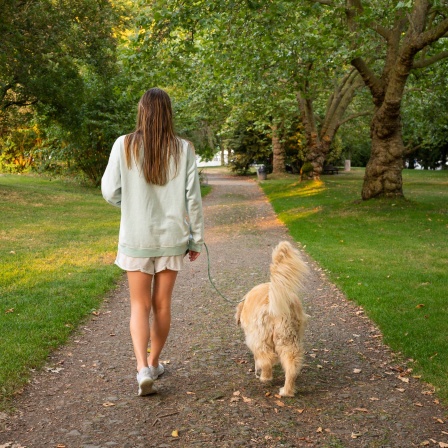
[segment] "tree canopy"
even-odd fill
[[[245,165],[262,160],[273,167],[274,172],[283,172],[288,164],[297,170],[305,163],[312,167],[311,175],[318,178],[325,163],[336,158],[342,152],[367,165],[362,198],[402,195],[401,174],[405,162],[411,165],[414,159],[427,160],[426,167],[436,167],[446,155],[445,119],[440,115],[428,120],[434,105],[445,107],[448,102],[446,83],[448,48],[448,5],[443,0],[307,0],[299,3],[288,0],[226,0],[219,2],[208,0],[146,0],[113,2],[104,0],[49,1],[22,1],[0,0],[2,8],[0,54],[0,165],[9,153],[10,159],[39,145],[42,160],[57,159],[72,162],[95,182],[99,181],[113,139],[132,130],[136,103],[145,90],[156,85],[166,89],[173,98],[178,132],[193,140],[199,153],[211,157],[217,151],[232,150]],[[22,144],[23,129],[29,129],[26,144]]]

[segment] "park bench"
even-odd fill
[[[322,174],[338,174],[339,170],[338,168],[332,165],[325,165],[323,168]]]

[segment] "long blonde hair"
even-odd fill
[[[143,153],[141,168],[147,182],[156,185],[165,185],[170,179],[170,162],[172,157],[174,164],[174,176],[177,173],[181,150],[181,142],[174,132],[171,102],[169,95],[161,89],[153,88],[145,92],[138,104],[137,123],[136,129],[133,133],[126,135],[124,143],[127,167],[132,169],[132,156],[138,165],[141,148]]]

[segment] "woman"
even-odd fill
[[[177,273],[181,269],[183,256],[188,252],[190,261],[195,261],[203,246],[203,220],[200,188],[195,159],[194,149],[191,143],[176,136],[173,129],[171,102],[167,93],[155,87],[145,93],[138,104],[137,125],[133,133],[119,137],[113,146],[108,164],[102,179],[102,193],[107,202],[121,208],[121,217],[117,258],[115,263],[127,272],[131,306],[130,329],[137,365],[138,396],[148,395],[158,391],[152,384],[164,371],[163,365],[159,363],[159,357],[168,336],[171,320],[171,297]],[[148,359],[147,350],[150,339],[151,349]],[[149,319],[151,309],[153,314],[151,327]]]

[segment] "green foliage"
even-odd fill
[[[48,168],[52,170],[71,161],[97,185],[100,171],[104,169],[111,140],[110,134],[123,126],[123,121],[116,109],[120,104],[116,102],[113,106],[114,96],[120,98],[120,92],[110,92],[112,81],[118,74],[115,53],[116,41],[111,28],[119,25],[118,9],[111,6],[110,2],[101,0],[79,0],[72,2],[43,0],[32,3],[4,2],[0,24],[3,38],[0,44],[0,96],[1,150],[3,160],[13,152],[20,153],[13,156],[16,164],[22,165],[29,161],[37,165],[38,172]],[[17,144],[17,132],[33,126],[29,122],[23,127],[10,118],[19,116],[25,112],[29,113],[34,123],[38,122],[43,144],[33,149],[41,158],[30,157],[30,148]]]
[[[40,135],[36,125],[29,127],[19,127],[15,128],[0,141],[0,171],[12,173],[22,173],[28,170],[35,165],[38,148],[40,141]]]
[[[258,130],[252,122],[245,125],[241,125],[234,133],[231,138],[226,141],[226,145],[232,152],[232,157],[228,164],[231,166],[232,171],[242,174],[246,174],[253,163],[263,164],[269,167],[272,165],[271,158],[271,151],[270,140],[266,130]]]
[[[408,147],[407,159],[411,162],[416,161],[423,167],[432,169],[439,168],[447,160],[448,144],[448,118],[447,114],[440,112],[448,109],[448,85],[447,78],[448,64],[446,60],[438,64],[417,72],[413,72],[409,81],[410,87],[404,99],[403,109],[404,123],[403,130],[404,140]]]
[[[42,143],[35,151],[38,171],[81,170],[94,184],[98,183],[115,137],[133,130],[136,103],[143,92],[154,85],[165,88],[173,99],[177,132],[194,142],[197,153],[205,159],[210,159],[240,132],[248,121],[263,132],[274,122],[279,125],[288,165],[297,173],[306,157],[306,145],[297,98],[298,91],[312,104],[316,123],[322,123],[326,115],[330,97],[355,56],[372,53],[378,56],[370,63],[374,72],[379,74],[384,64],[384,41],[371,28],[372,20],[389,27],[393,20],[392,10],[409,11],[408,2],[363,2],[363,13],[355,17],[356,33],[347,28],[345,2],[332,2],[330,6],[311,0],[298,4],[289,0],[269,2],[156,1],[120,2],[112,4],[101,0],[78,0],[70,2],[44,0],[27,5],[4,0],[0,28],[4,37],[0,43],[1,140],[15,142],[9,133],[18,126],[10,117],[13,107],[22,105],[21,114],[25,109],[36,111]],[[439,71],[429,71],[422,89],[422,78],[416,78],[412,87],[421,91],[421,95],[409,96],[404,134],[407,141],[419,146],[421,151],[431,148],[434,159],[443,154],[443,136],[446,123],[440,118],[427,120],[432,104],[446,108],[440,98],[446,98],[446,65]],[[344,123],[340,131],[341,141],[335,141],[327,161],[335,163],[349,151],[354,165],[364,165],[369,154],[369,130],[364,120]],[[260,146],[261,156],[251,149],[247,159],[240,150],[233,158],[243,172],[250,158],[271,161],[270,147]],[[343,119],[371,108],[371,98],[363,93],[356,96]],[[442,42],[428,50],[428,57],[445,48]],[[435,79],[438,93],[427,94],[431,79]],[[24,152],[22,162],[28,159]]]
[[[407,358],[415,360],[411,365],[416,374],[423,373],[423,379],[436,387],[442,398],[448,401],[448,386],[446,380],[448,373],[448,330],[446,293],[448,286],[446,271],[448,244],[446,233],[448,218],[446,213],[448,172],[427,172],[405,170],[404,175],[404,189],[413,200],[398,199],[393,202],[385,200],[359,201],[358,196],[364,170],[354,169],[351,173],[332,177],[325,181],[310,181],[299,183],[287,179],[264,181],[262,185],[280,218],[288,227],[292,235],[321,266],[344,293],[352,300],[363,307],[367,315],[379,325],[387,344]]]
[[[41,0],[37,2],[23,2],[3,1],[0,25],[2,32],[2,39],[0,43],[0,80],[2,88],[0,92],[0,109],[5,110],[10,107],[37,103],[51,104],[58,115],[64,116],[81,104],[83,82],[80,68],[84,64],[94,67],[99,71],[104,71],[110,65],[113,45],[113,38],[110,32],[111,24],[117,19],[115,13],[108,2],[101,0],[80,0],[72,2]]]

